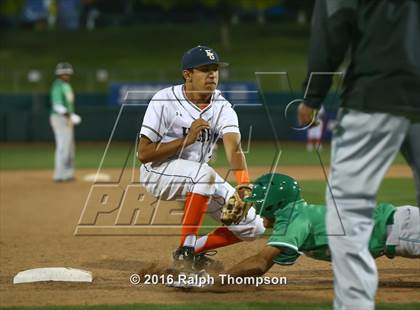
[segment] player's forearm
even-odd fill
[[[245,157],[241,148],[240,139],[240,135],[238,134],[226,134],[223,139],[224,139],[224,144],[226,155],[227,158],[229,163],[232,170],[246,170],[247,168],[246,161]]]
[[[233,170],[247,170],[247,166],[245,157],[241,149],[239,148],[238,150],[231,152],[230,156],[228,156],[228,160],[231,168]]]
[[[266,273],[270,269],[273,264],[271,261],[268,261],[264,258],[256,255],[246,259],[240,263],[233,267],[229,269],[226,273],[234,277],[242,277],[251,276],[257,277],[262,275]]]
[[[229,269],[226,273],[234,277],[242,277],[251,276],[256,277],[261,276],[267,272],[271,268],[274,263],[273,258],[281,253],[280,248],[269,246],[265,246],[259,253],[244,260],[240,263],[233,267]]]
[[[143,164],[145,163],[164,160],[168,158],[178,154],[183,149],[185,142],[185,138],[180,138],[173,141],[166,143],[150,143],[146,145],[139,145],[138,154],[138,158]]]

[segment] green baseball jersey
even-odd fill
[[[322,205],[307,204],[303,199],[289,204],[275,213],[275,220],[272,233],[267,243],[268,245],[282,248],[282,252],[273,259],[275,263],[284,265],[293,264],[302,253],[315,259],[330,261],[331,257],[329,252],[325,221],[326,213],[326,207]],[[385,246],[387,235],[387,224],[391,224],[392,216],[396,208],[392,204],[381,203],[374,209],[374,226],[369,245],[369,249],[373,257],[375,258],[384,254]]]
[[[53,83],[51,89],[50,96],[51,94],[51,113],[59,114],[70,113],[74,113],[74,94],[71,85],[67,82],[60,79],[56,79]]]

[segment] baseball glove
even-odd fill
[[[253,189],[248,185],[238,185],[234,194],[228,199],[227,203],[223,206],[221,216],[221,222],[226,225],[237,224],[247,215],[248,211],[252,204],[244,201],[243,199],[251,195]]]

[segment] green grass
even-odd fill
[[[54,144],[33,144],[29,143],[21,144],[5,144],[0,144],[0,170],[18,170],[49,169],[53,169],[54,153]],[[329,145],[325,145],[319,159],[316,152],[307,152],[303,143],[280,142],[281,155],[277,166],[308,165],[319,165],[321,161],[325,165],[329,165],[330,157]],[[76,158],[76,168],[90,168],[97,169],[100,163],[106,147],[106,142],[100,143],[81,143],[77,144]],[[256,142],[251,144],[250,149],[245,144],[243,147],[244,151],[248,151],[246,154],[248,166],[264,166],[271,165],[277,154],[276,149],[273,143],[265,142]],[[134,158],[133,145],[128,143],[113,143],[109,148],[102,167],[105,168],[120,168],[124,166],[128,157],[127,166],[132,167]],[[216,161],[212,165],[216,167],[229,166],[224,153],[223,146],[218,146]],[[400,164],[406,162],[399,154],[394,162]],[[138,165],[137,161],[134,162]]]
[[[377,200],[379,202],[388,202],[397,205],[409,204],[416,205],[415,196],[415,189],[414,180],[411,178],[393,178],[391,179],[384,179],[379,190]],[[324,200],[326,185],[325,181],[299,181],[302,188],[302,195],[307,201],[316,204],[324,204],[325,198]]]
[[[319,310],[332,309],[331,305],[327,304],[309,304],[287,303],[258,303],[217,303],[183,304],[168,304],[164,305],[152,304],[115,305],[74,306],[57,306],[35,307],[18,307],[0,308],[6,310],[26,309],[29,310],[112,310],[181,310],[191,309],[198,310],[209,310],[232,309],[249,310],[272,309],[299,310],[311,309],[312,310]],[[401,309],[408,310],[414,310],[419,309],[420,303],[413,303],[409,304],[380,304],[376,305],[376,309],[381,310]]]
[[[232,47],[228,50],[223,48],[220,42],[220,24],[166,24],[162,23],[154,25],[143,25],[139,27],[98,29],[91,32],[82,30],[76,31],[52,31],[38,32],[18,30],[1,31],[0,62],[0,92],[6,93],[15,92],[46,91],[53,76],[53,69],[57,62],[65,60],[71,62],[76,69],[73,84],[76,91],[106,91],[108,86],[106,82],[97,82],[95,75],[97,69],[107,69],[110,75],[109,81],[133,81],[180,80],[181,75],[180,66],[181,57],[186,50],[199,44],[211,46],[218,51],[222,59],[230,63],[229,80],[255,80],[255,71],[287,71],[294,87],[300,89],[306,69],[307,50],[309,39],[309,28],[287,23],[261,25],[249,24],[242,24],[232,27],[230,33]],[[27,74],[30,69],[42,70],[43,80],[37,85],[31,85],[27,80]],[[279,89],[279,78],[263,84],[266,87]]]

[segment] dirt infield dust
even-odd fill
[[[77,182],[57,184],[50,181],[51,171],[34,171],[30,172],[1,172],[0,243],[0,306],[25,306],[92,304],[165,303],[262,301],[295,302],[331,302],[333,295],[331,264],[302,257],[295,265],[287,267],[274,266],[267,276],[287,277],[288,285],[248,286],[230,286],[219,289],[195,290],[186,291],[165,287],[161,285],[132,285],[129,281],[130,274],[137,273],[143,275],[150,273],[160,274],[171,262],[171,253],[178,243],[178,237],[140,236],[96,236],[82,237],[73,235],[91,185],[82,181],[84,175],[92,171],[77,171]],[[420,260],[382,258],[377,260],[380,277],[380,286],[377,297],[378,302],[405,303],[419,301],[420,277]],[[88,284],[46,283],[12,285],[12,279],[16,273],[27,268],[65,266],[92,270],[95,282]],[[252,255],[264,246],[264,239],[249,243],[243,243],[220,249],[216,258],[224,261],[227,268],[243,259],[245,255]],[[298,179],[302,171],[297,169],[285,171]],[[407,168],[392,172],[405,177],[407,173]],[[263,171],[255,168],[250,174],[257,175]],[[305,178],[317,178],[309,175],[306,168]]]

